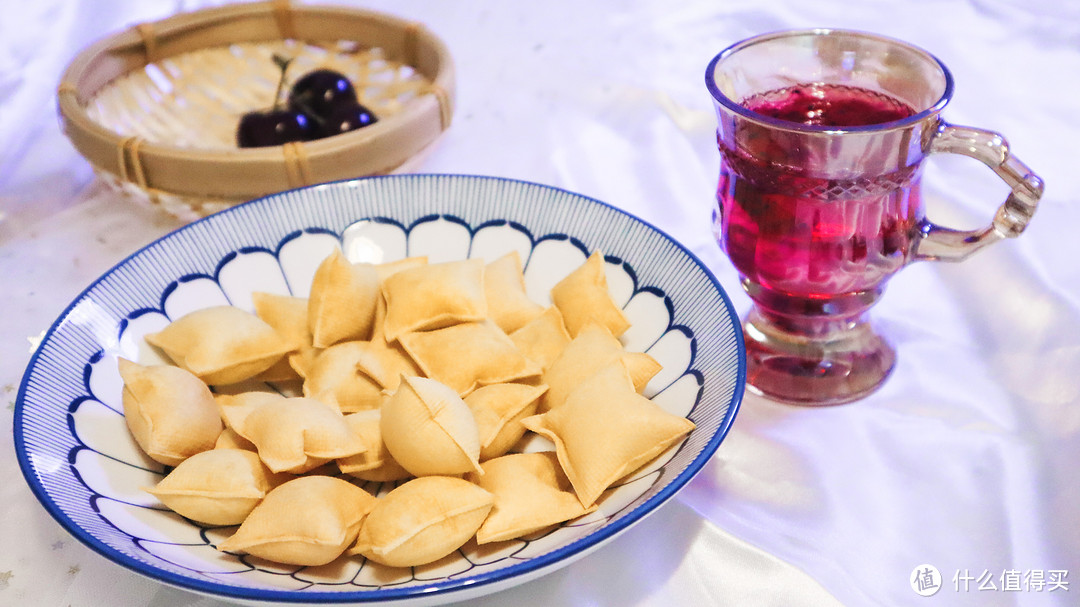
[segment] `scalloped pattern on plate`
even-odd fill
[[[445,175],[415,175],[370,178],[311,187],[260,199],[187,226],[142,249],[104,275],[73,303],[46,335],[26,374],[17,402],[15,431],[18,455],[28,482],[49,512],[83,542],[117,563],[162,581],[204,593],[242,600],[284,601],[432,603],[475,596],[516,584],[572,562],[610,539],[667,500],[706,463],[730,427],[744,388],[744,354],[738,320],[723,290],[700,262],[668,236],[613,207],[555,188],[504,179]],[[192,310],[224,303],[251,310],[253,291],[306,296],[318,262],[339,246],[350,260],[376,263],[425,254],[433,262],[470,258],[493,260],[515,249],[523,259],[527,294],[547,306],[549,289],[599,248],[605,255],[609,291],[634,324],[621,340],[628,349],[648,352],[664,365],[644,393],[667,410],[690,418],[698,426],[684,441],[607,492],[596,512],[535,536],[486,546],[469,543],[455,554],[424,567],[396,571],[355,557],[321,567],[288,567],[215,550],[232,529],[202,527],[172,513],[141,488],[154,485],[166,471],[139,451],[122,420],[121,383],[115,363],[117,356],[165,362],[141,337]],[[363,486],[376,495],[392,488],[369,483]]]

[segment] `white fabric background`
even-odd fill
[[[899,364],[884,388],[860,403],[825,409],[792,408],[747,395],[731,433],[709,465],[676,499],[619,539],[565,570],[478,602],[483,605],[1080,605],[1080,244],[1080,77],[1080,4],[1053,0],[714,0],[509,3],[492,1],[358,0],[354,3],[422,21],[448,43],[458,68],[458,103],[453,126],[418,170],[504,176],[555,185],[609,202],[643,218],[679,239],[712,269],[741,312],[749,307],[733,269],[714,244],[708,225],[717,169],[712,106],[704,85],[705,63],[723,47],[758,32],[791,27],[851,27],[909,40],[939,56],[953,70],[957,92],[944,117],[952,122],[1002,131],[1018,155],[1047,181],[1047,192],[1028,231],[956,265],[918,263],[896,276],[872,315],[898,346]],[[179,225],[173,219],[137,206],[102,187],[56,127],[54,94],[61,70],[81,47],[121,28],[216,2],[38,0],[27,3],[5,2],[0,27],[0,393],[0,426],[11,428],[16,389],[28,361],[30,342],[97,276],[139,247]],[[38,505],[20,477],[11,440],[0,441],[0,496],[0,605],[216,605],[212,600],[162,586],[114,565],[77,543]],[[1007,192],[988,169],[968,159],[931,159],[923,185],[931,219],[956,228],[984,225]],[[964,570],[998,576],[1007,570],[1068,570],[1069,591],[956,591],[951,576]],[[933,563],[945,576],[945,587],[932,598],[917,597],[907,583],[915,565]]]

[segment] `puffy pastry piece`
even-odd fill
[[[241,525],[235,534],[220,544],[218,550],[247,553],[278,563],[306,566],[324,565],[338,558],[355,540],[361,524],[378,500],[362,489],[343,479],[326,476],[307,476],[293,479],[271,490]]]
[[[313,278],[309,297],[308,314],[308,325],[311,332],[313,345],[318,348],[325,348],[340,342],[350,340],[365,340],[370,337],[375,314],[375,309],[379,291],[378,273],[373,265],[365,263],[351,264],[338,249],[334,250],[318,267]]]
[[[117,360],[119,373],[123,381],[122,399],[125,421],[136,442],[147,455],[159,463],[174,466],[197,453],[212,449],[223,428],[217,406],[209,389],[199,378],[184,369],[167,365],[146,366],[121,358]]]
[[[618,358],[625,366],[630,376],[635,389],[639,393],[643,393],[649,382],[662,368],[661,364],[649,354],[644,352],[632,352],[624,351]]]
[[[370,342],[364,342],[368,345],[358,356],[356,366],[359,371],[372,379],[385,390],[393,391],[398,388],[402,375],[418,375],[422,372],[398,342],[388,343],[381,334],[376,334]]]
[[[525,427],[555,442],[558,459],[583,506],[590,507],[611,484],[642,466],[677,442],[696,426],[689,420],[670,413],[636,392],[624,365],[617,360],[593,375],[570,393],[562,405],[546,413],[526,418],[522,422]]]
[[[514,539],[592,512],[596,507],[585,508],[580,503],[558,461],[555,452],[536,452],[506,455],[484,462],[484,476],[470,475],[470,480],[494,495],[494,506],[476,534],[477,542],[481,544]]]
[[[519,421],[536,413],[539,399],[548,388],[544,385],[536,386],[511,383],[501,383],[482,387],[469,394],[463,399],[472,411],[477,424],[481,446],[480,459],[482,461],[503,455],[521,439],[527,429]]]
[[[146,335],[146,341],[164,351],[174,363],[191,372],[207,384],[232,384],[252,377],[274,366],[292,347],[268,324],[252,313],[230,306],[215,306],[191,312],[167,325],[162,331]]]
[[[250,379],[253,381],[272,383],[276,383],[296,381],[301,381],[302,377],[296,369],[290,362],[289,355],[286,355],[271,366],[271,367]]]
[[[348,550],[348,554],[361,554],[375,562],[394,567],[418,566],[438,560],[464,545],[476,532],[491,510],[494,498],[492,494],[474,484],[459,478],[430,476],[411,480],[394,489],[381,498],[364,521],[354,546]]]
[[[290,347],[290,351],[283,360],[299,377],[305,377],[307,370],[318,351],[313,345],[313,338],[308,325],[308,313],[309,303],[307,298],[279,295],[260,292],[253,292],[252,298],[257,316],[275,329]],[[272,373],[277,365],[263,373]]]
[[[399,386],[404,375],[421,375],[420,369],[398,341],[390,342],[383,336],[381,320],[376,320],[375,334],[364,349],[356,359],[356,368],[362,374],[375,380],[384,392],[393,392]],[[386,319],[387,302],[380,297],[375,319]],[[416,256],[407,259],[418,259]]]
[[[147,490],[173,511],[187,518],[209,525],[237,525],[242,523],[256,506],[272,488],[290,479],[289,475],[275,475],[265,468],[256,453],[238,449],[214,449],[193,455],[179,464],[153,488]]]
[[[345,413],[378,408],[383,402],[382,387],[372,378],[358,369],[362,360],[371,356],[372,345],[368,342],[351,341],[336,344],[324,350],[316,356],[303,385],[303,395],[331,405]]]
[[[402,374],[419,374],[419,369],[397,343],[388,344],[383,335],[383,328],[386,311],[386,302],[379,294],[376,303],[370,341],[352,341],[340,343],[319,353],[309,368],[303,390],[305,395],[337,405],[344,413],[379,408],[383,399],[382,390],[396,390]],[[374,266],[378,276],[389,276],[401,271],[426,264],[426,258],[416,257]]]
[[[384,344],[388,343],[385,334],[387,307],[385,297],[380,293],[376,307],[375,321],[373,325],[371,341]]]
[[[483,285],[484,263],[479,259],[429,264],[396,272],[387,278],[382,285],[382,292],[387,304],[387,313],[384,329],[385,339],[392,342],[405,333],[440,328],[463,322],[479,321],[485,318],[488,310]]]
[[[356,434],[360,436],[367,448],[363,453],[337,460],[338,467],[342,473],[367,481],[376,482],[387,482],[405,479],[413,476],[392,458],[382,439],[380,410],[369,410],[346,415],[345,420]]]
[[[238,434],[232,428],[226,427],[218,437],[214,445],[214,449],[239,449],[254,452],[258,451],[255,445]]]
[[[380,284],[392,275],[401,271],[427,265],[428,261],[427,256],[415,256],[378,264],[375,266]]]
[[[402,271],[417,268],[428,264],[426,255],[417,257],[410,257],[377,265],[376,269],[380,283],[380,294],[377,300],[375,321],[373,325],[371,341],[375,344],[392,347],[404,357],[408,358],[395,342],[388,342],[385,334],[387,307],[386,300],[383,294],[383,285],[389,277]],[[397,377],[393,381],[397,381]]]
[[[525,357],[505,333],[489,321],[458,324],[437,330],[405,334],[398,339],[401,345],[428,377],[435,379],[449,386],[461,394],[466,394],[480,385],[508,382],[519,379],[538,376],[542,371],[539,365]]]
[[[323,349],[313,348],[302,350],[297,353],[290,353],[287,357],[290,366],[300,378],[306,378],[315,359]]]
[[[647,353],[629,352],[624,349],[619,341],[602,326],[591,324],[583,329],[576,338],[572,340],[543,374],[542,381],[550,387],[541,403],[541,412],[560,406],[565,400],[569,393],[592,374],[616,360],[622,361],[629,372],[636,390],[640,392],[645,388],[651,378],[661,369],[661,365]]]
[[[488,308],[488,317],[508,335],[543,313],[544,307],[530,299],[526,294],[520,257],[516,250],[488,264],[484,272],[484,290]]]
[[[569,334],[574,338],[588,323],[596,323],[606,327],[616,338],[630,328],[630,323],[623,312],[614,302],[609,294],[604,270],[605,262],[602,254],[598,251],[592,254],[583,265],[573,271],[554,286],[551,291],[552,301],[561,312]]]
[[[265,403],[281,401],[286,397],[275,392],[255,391],[248,391],[235,394],[218,393],[213,397],[218,409],[219,414],[226,427],[236,432],[249,413]]]
[[[387,307],[386,300],[383,294],[383,285],[389,277],[402,271],[427,265],[427,256],[411,257],[376,265],[376,271],[379,278],[380,292],[377,300],[375,318],[373,325],[371,342],[387,346],[388,342],[385,335]],[[390,345],[400,352],[400,347],[393,341]]]
[[[454,475],[479,470],[480,443],[477,425],[470,408],[452,388],[432,379],[416,377],[404,377],[398,390],[382,406],[380,427],[383,441],[393,458],[414,476],[439,475]]]
[[[397,389],[402,375],[420,375],[420,370],[398,342],[389,343],[384,339],[382,328],[386,310],[385,300],[380,296],[376,311],[376,320],[372,340],[364,342],[349,342],[349,347],[343,347],[330,359],[324,359],[318,372],[313,374],[313,381],[307,388],[309,392],[323,392],[326,387],[345,392],[339,396],[323,395],[327,402],[337,402],[343,411],[351,412],[376,408],[381,405],[383,397],[379,390],[392,392]],[[361,375],[361,384],[357,384],[355,376],[350,371],[350,366]]]
[[[567,331],[560,312],[555,306],[546,309],[543,313],[509,335],[513,342],[526,357],[540,365],[542,369],[546,370],[572,340]]]
[[[362,439],[350,428],[341,412],[331,406],[310,398],[294,397],[262,402],[252,409],[234,428],[238,434],[255,445],[264,464],[274,472],[287,472],[298,474],[309,471],[334,459],[346,457],[362,452],[366,447]]]

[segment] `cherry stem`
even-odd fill
[[[284,86],[286,72],[289,65],[293,59],[275,53],[273,56],[274,63],[279,66],[281,72],[277,88],[274,95],[272,109],[276,111],[279,107],[281,94]]]

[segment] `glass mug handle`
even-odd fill
[[[930,152],[957,153],[977,159],[991,168],[1012,190],[1006,200],[998,209],[989,227],[976,230],[954,230],[928,222],[924,223],[922,237],[917,242],[914,260],[961,261],[976,251],[1003,238],[1018,236],[1026,227],[1035,211],[1044,188],[1042,180],[1010,152],[1005,138],[996,132],[968,127],[950,125],[941,120],[931,142]]]

